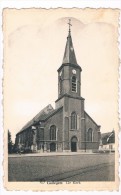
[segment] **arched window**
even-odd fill
[[[72,79],[72,92],[76,92],[77,90],[77,80],[75,76],[73,76]]]
[[[71,129],[77,129],[77,116],[75,112],[72,112],[71,117]]]
[[[54,125],[53,124],[50,128],[50,140],[56,140],[56,126]]]
[[[89,127],[87,134],[87,141],[92,142],[93,140],[93,130],[90,128]]]
[[[62,94],[62,79],[60,77],[59,84],[59,93]]]

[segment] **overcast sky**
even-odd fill
[[[20,10],[10,9],[6,9],[4,12],[4,128],[11,131],[13,140],[14,142],[15,135],[19,130],[43,108],[49,104],[55,107],[55,103],[54,103],[58,96],[58,84],[57,69],[61,66],[65,48],[66,40],[68,33],[68,18],[71,18],[72,24],[71,33],[77,61],[82,68],[81,89],[81,95],[85,100],[85,109],[91,117],[95,120],[98,125],[101,125],[101,132],[106,132],[118,129],[118,45],[117,41],[118,33],[118,10],[108,9],[55,9],[51,10],[43,9],[24,9]]]

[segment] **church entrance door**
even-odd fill
[[[50,152],[55,152],[56,150],[56,143],[51,143],[50,146]]]
[[[77,152],[77,139],[74,135],[74,137],[72,137],[71,142],[71,152]]]

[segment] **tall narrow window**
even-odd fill
[[[77,81],[75,76],[73,76],[72,79],[72,92],[76,92],[77,90]]]
[[[87,141],[92,142],[93,140],[93,131],[90,127],[90,129],[88,129],[87,136]]]
[[[62,94],[62,79],[60,77],[59,84],[59,93]]]
[[[54,125],[53,124],[50,128],[50,140],[56,140],[56,126]]]
[[[75,112],[72,112],[71,117],[71,129],[75,129],[76,131],[77,127],[77,116]]]

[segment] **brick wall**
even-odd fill
[[[100,135],[99,130],[100,132],[100,127],[93,121],[94,120],[90,118],[92,117],[89,117],[85,112],[85,121],[86,135],[86,139],[87,137],[88,130],[90,127],[93,131],[93,138],[92,142],[86,143],[86,147],[89,149],[98,149],[99,147],[100,137],[99,137]]]
[[[57,141],[61,141],[62,143],[62,139],[63,125],[63,109],[62,109],[59,111],[54,115],[47,120],[44,125],[44,139],[46,140],[50,140],[50,127],[51,125],[55,125],[57,128]]]

